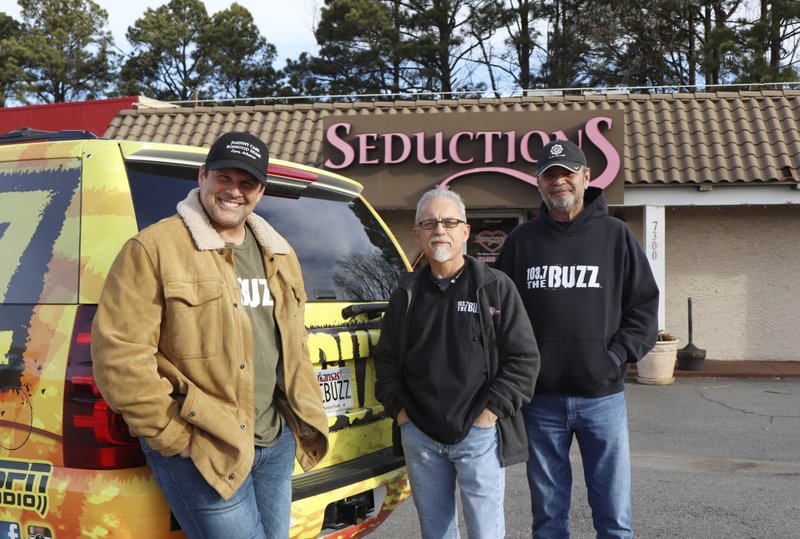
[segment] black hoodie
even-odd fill
[[[513,283],[505,275],[466,255],[465,261],[477,287],[478,318],[487,371],[488,408],[497,415],[501,465],[508,466],[528,460],[528,443],[522,415],[517,411],[531,399],[539,366],[539,356],[533,332]],[[374,352],[376,375],[375,395],[391,418],[395,418],[401,409],[405,409],[416,426],[432,438],[439,439],[429,418],[416,404],[409,386],[418,382],[408,378],[409,372],[407,368],[409,339],[415,338],[408,331],[408,315],[419,280],[429,278],[427,271],[401,275],[398,286],[392,294],[382,324],[381,335]],[[395,428],[395,447],[399,450],[399,439]]]
[[[585,191],[583,211],[570,223],[555,223],[543,202],[535,220],[519,225],[508,237],[494,266],[509,275],[517,286],[534,329],[541,356],[541,367],[536,388],[536,393],[560,393],[594,397],[612,394],[623,390],[627,364],[637,362],[654,346],[658,328],[657,316],[659,292],[645,254],[625,223],[608,215],[608,209],[601,189],[590,187]]]

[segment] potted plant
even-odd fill
[[[677,358],[677,352],[679,340],[670,334],[663,331],[659,331],[656,344],[653,349],[640,360],[637,364],[637,381],[642,384],[659,385],[668,385],[674,382],[674,371]]]

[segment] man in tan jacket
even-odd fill
[[[268,151],[264,142],[249,133],[231,132],[222,135],[212,146],[198,177],[199,187],[177,206],[178,213],[144,230],[125,244],[110,270],[94,320],[92,354],[97,385],[111,408],[121,414],[141,444],[158,484],[184,531],[191,537],[286,537],[289,530],[292,474],[295,455],[304,470],[315,466],[327,451],[327,419],[308,352],[303,313],[306,299],[298,258],[285,239],[253,211],[265,192]]]

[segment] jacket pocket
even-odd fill
[[[543,340],[539,342],[541,357],[544,359],[537,383],[538,388],[546,392],[564,392],[580,394],[593,393],[616,383],[620,376],[620,368],[610,356],[604,338],[549,341]]]
[[[162,324],[161,346],[170,358],[181,360],[206,359],[219,355],[222,351],[222,311],[223,285],[218,281],[202,281],[196,282],[177,281],[165,283],[164,290],[166,307],[165,318]]]
[[[225,443],[234,447],[238,447],[243,431],[233,409],[225,409],[218,405],[216,401],[209,397],[200,389],[190,384],[188,393],[180,411],[181,418],[198,429]]]

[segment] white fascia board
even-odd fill
[[[731,186],[714,185],[712,189],[705,191],[699,191],[696,185],[675,187],[671,186],[626,186],[624,194],[624,206],[647,206],[645,205],[672,207],[679,206],[729,206],[752,205],[778,205],[795,204],[800,205],[800,190],[795,183],[785,185]]]

